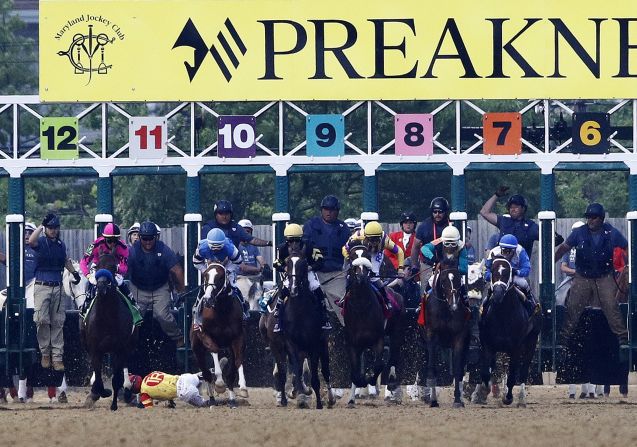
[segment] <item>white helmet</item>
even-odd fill
[[[251,221],[247,219],[243,219],[238,222],[238,225],[244,228],[244,229],[247,228],[253,229],[253,225]]]
[[[32,232],[36,230],[36,227],[34,223],[30,222],[26,222],[24,226],[24,231],[32,231]]]
[[[453,226],[448,226],[444,228],[444,229],[441,235],[441,239],[444,246],[458,246],[460,249],[464,244],[460,240],[460,234],[457,228]]]

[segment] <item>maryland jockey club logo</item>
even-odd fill
[[[231,82],[232,74],[226,62],[222,57],[222,52],[236,70],[239,65],[239,60],[236,51],[238,51],[242,56],[246,54],[247,49],[243,41],[229,18],[225,20],[224,25],[225,29],[220,31],[216,37],[216,41],[210,48],[205,42],[191,19],[189,18],[174,44],[173,49],[184,46],[194,49],[194,66],[185,60],[184,63],[190,82],[192,82],[209,51],[216,64],[227,82]],[[229,42],[230,38],[234,42],[235,48],[234,50]]]
[[[91,82],[93,74],[106,75],[112,69],[113,65],[108,63],[108,49],[118,40],[123,41],[125,37],[123,30],[109,19],[101,15],[84,14],[67,21],[55,35],[55,39],[62,42],[65,35],[74,32],[66,50],[57,51],[58,56],[66,57],[73,68],[74,74],[88,77],[86,85]]]

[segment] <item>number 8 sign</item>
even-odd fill
[[[396,155],[433,155],[433,116],[430,114],[403,114],[395,116],[395,151]]]

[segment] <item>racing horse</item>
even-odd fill
[[[344,327],[351,370],[350,374],[352,383],[348,405],[352,408],[355,404],[355,389],[377,384],[379,375],[387,368],[387,389],[392,392],[399,390],[399,380],[398,373],[404,326],[403,321],[405,312],[403,300],[401,295],[387,288],[387,293],[392,293],[396,304],[391,318],[387,319],[375,287],[371,284],[372,266],[368,248],[362,244],[350,248],[349,255],[351,263],[348,273],[348,288],[343,305],[344,309]],[[362,354],[370,348],[374,356],[373,371],[363,374],[362,369]],[[390,343],[390,351],[387,366],[383,360],[384,340],[385,335],[389,335]]]
[[[425,311],[424,332],[428,353],[427,376],[427,386],[431,388],[431,407],[438,407],[436,388],[438,352],[441,347],[453,348],[454,408],[464,407],[461,394],[461,386],[464,370],[469,338],[470,311],[464,302],[463,292],[462,275],[457,268],[448,268],[434,273],[432,292],[423,304]]]
[[[484,307],[480,324],[480,337],[482,346],[480,367],[481,382],[477,385],[472,397],[472,403],[485,404],[489,389],[489,383],[491,379],[491,369],[494,365],[496,353],[501,352],[508,354],[509,358],[509,367],[507,379],[507,393],[502,398],[502,402],[506,405],[510,405],[513,401],[513,388],[516,382],[520,383],[517,407],[526,407],[526,392],[525,387],[528,377],[530,364],[536,348],[538,337],[541,327],[541,314],[529,314],[524,302],[526,298],[520,290],[513,286],[513,270],[509,261],[502,257],[495,257],[491,267],[491,281],[490,285],[491,295]]]
[[[230,283],[228,272],[222,264],[211,262],[203,273],[202,297],[201,310],[202,321],[201,330],[191,329],[190,335],[193,351],[204,379],[208,384],[208,390],[211,401],[214,400],[212,385],[212,374],[206,363],[206,355],[209,351],[213,357],[215,377],[214,388],[219,395],[228,389],[228,405],[232,408],[237,407],[234,387],[238,375],[239,388],[239,396],[247,398],[248,394],[243,371],[243,360],[245,349],[245,333],[242,304],[237,298]],[[223,349],[227,349],[230,354],[226,368],[222,368],[218,353]]]
[[[112,395],[113,399],[110,408],[113,411],[117,410],[117,398],[120,388],[125,387],[125,400],[130,401],[131,393],[131,385],[126,365],[130,354],[134,351],[138,336],[138,330],[134,323],[132,314],[117,288],[115,277],[117,259],[111,254],[103,254],[99,259],[96,269],[96,293],[90,310],[84,320],[80,322],[80,337],[89,355],[91,366],[93,370],[93,383],[85,404],[86,408],[92,408],[99,398],[106,398]],[[104,388],[102,377],[102,368],[103,358],[106,353],[110,354],[111,364],[113,372],[112,379],[112,391]]]

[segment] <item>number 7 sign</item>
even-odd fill
[[[516,112],[507,112],[505,113],[487,113],[483,115],[483,152],[487,155],[512,155],[521,154],[522,147],[521,136],[522,138],[521,128],[521,114]]]
[[[129,123],[129,158],[142,158],[146,159],[163,158],[167,156],[167,120],[163,117],[131,117]]]

